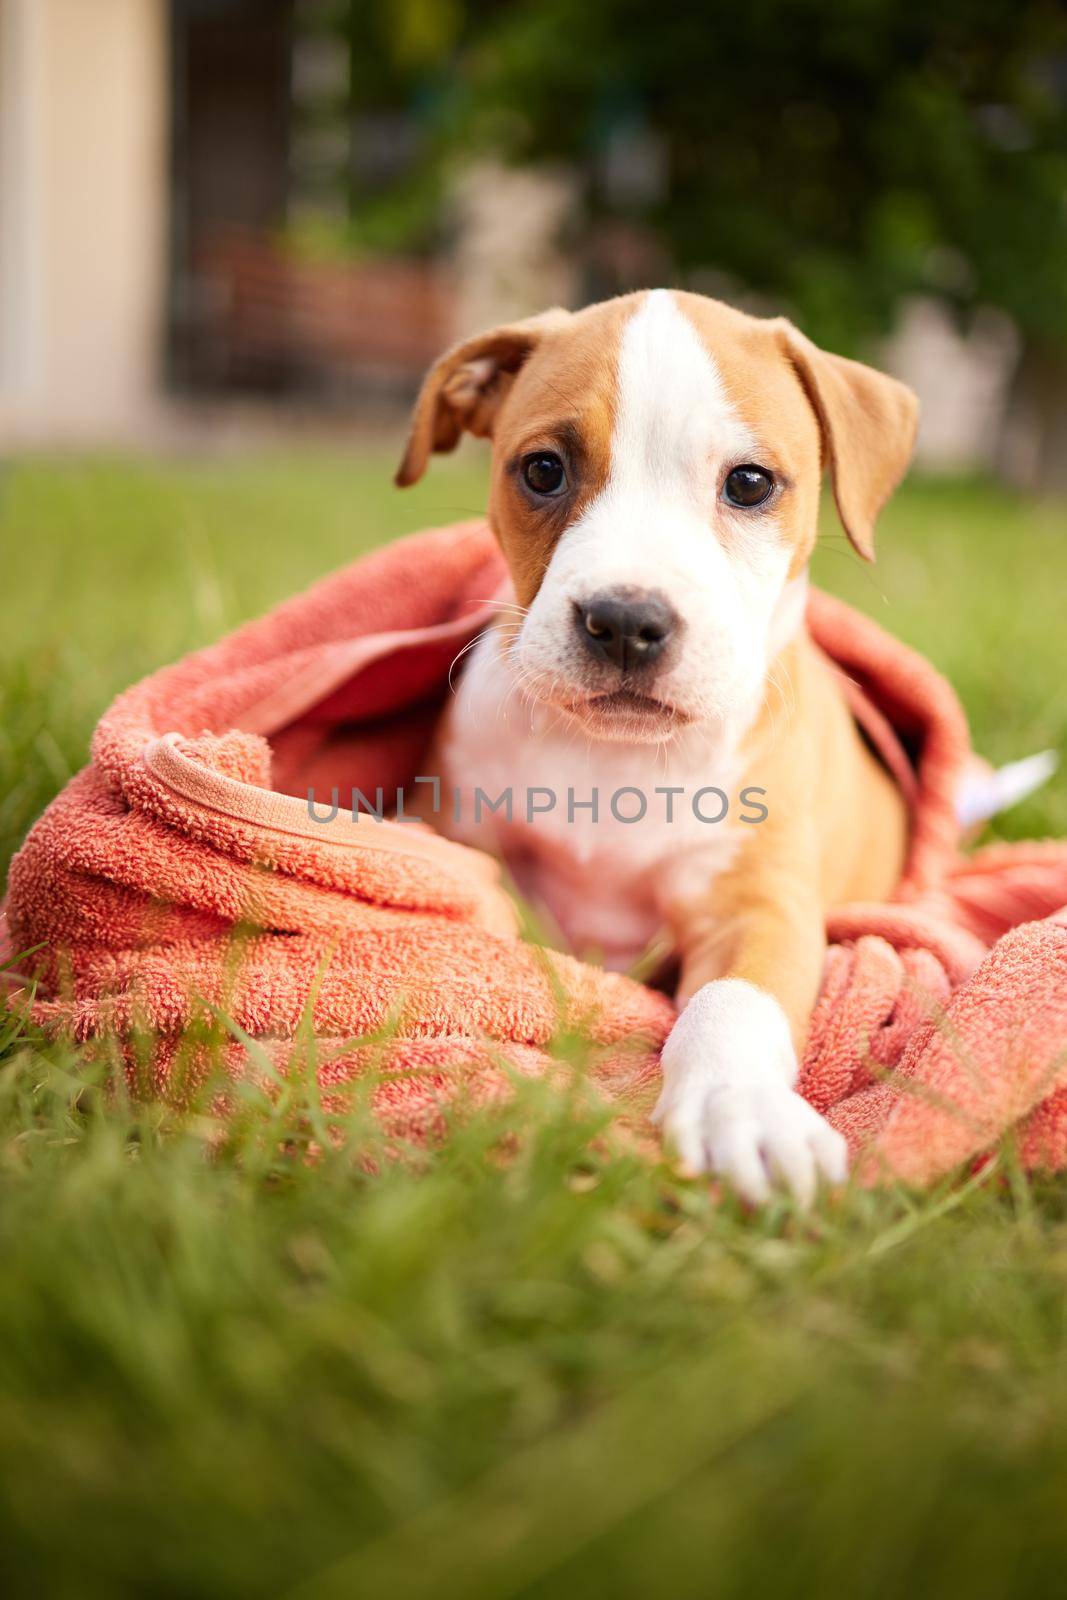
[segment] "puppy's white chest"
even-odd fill
[[[495,853],[505,861],[521,892],[551,919],[574,951],[599,951],[607,964],[620,969],[632,964],[662,929],[664,905],[691,881],[709,882],[732,860],[737,844],[735,825],[718,794],[735,806],[736,756],[715,745],[706,734],[661,745],[592,740],[550,711],[526,705],[500,657],[497,642],[491,635],[475,648],[458,690],[441,753],[444,800],[441,820],[450,836]]]

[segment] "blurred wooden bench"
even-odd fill
[[[266,235],[239,229],[214,233],[194,246],[191,282],[193,303],[188,321],[192,378],[216,387],[288,389],[342,394],[367,389],[413,389],[428,365],[453,337],[456,298],[446,272],[433,262],[405,258],[313,259]]]

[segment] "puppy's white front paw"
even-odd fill
[[[711,1172],[729,1180],[746,1199],[757,1204],[769,1199],[772,1179],[779,1181],[805,1207],[813,1201],[820,1178],[836,1184],[844,1181],[847,1171],[847,1148],[844,1141],[804,1099],[780,1081],[771,1081],[758,1074],[746,1087],[709,1083],[673,1097],[665,1090],[654,1114],[691,1170]]]
[[[781,1182],[805,1206],[813,1200],[820,1177],[834,1184],[845,1181],[848,1150],[842,1137],[791,1087],[797,1069],[787,1021],[776,1000],[741,979],[722,979],[704,986],[688,1003],[663,1050],[664,1086],[654,1114],[688,1168],[717,1174],[731,1182],[745,1198],[756,1204],[768,1199],[773,1181]]]

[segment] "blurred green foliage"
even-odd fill
[[[521,162],[564,161],[584,175],[588,222],[606,214],[647,225],[681,275],[711,267],[794,312],[814,338],[844,349],[887,327],[901,295],[922,291],[940,294],[963,312],[979,302],[1002,307],[1035,340],[1067,343],[1067,11],[1054,0],[950,0],[921,6],[902,0],[764,0],[650,8],[640,0],[354,0],[336,5],[331,22],[350,37],[354,110],[406,107],[423,131],[417,159],[398,193],[358,195],[356,232],[378,246],[425,242],[438,221],[439,190],[429,176],[479,150]],[[621,195],[608,176],[611,149],[636,139],[659,152],[664,181]]]

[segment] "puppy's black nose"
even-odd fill
[[[596,658],[613,663],[625,674],[649,665],[662,654],[679,620],[668,602],[656,595],[645,591],[617,589],[603,591],[575,605],[575,621],[582,641]]]

